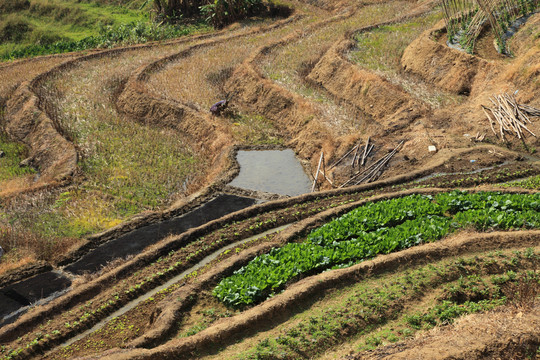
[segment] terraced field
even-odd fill
[[[493,40],[486,32],[475,56],[448,47],[440,7],[433,1],[347,1],[285,1],[292,13],[285,17],[249,19],[215,32],[135,46],[37,58],[0,64],[0,149],[8,155],[0,158],[1,244],[6,252],[0,263],[0,327],[0,355],[5,359],[103,358],[108,359],[216,359],[535,358],[540,348],[539,294],[540,218],[538,139],[532,135],[503,142],[490,128],[480,105],[489,105],[490,95],[518,90],[517,101],[540,108],[538,13],[533,14],[508,42],[514,57],[495,56],[487,47]],[[293,148],[308,174],[317,177],[313,193],[292,197],[227,186],[240,170],[234,157],[239,149],[276,149]],[[395,148],[395,156],[368,182],[343,187],[351,177],[357,179]],[[210,105],[228,96],[231,106],[218,116],[209,111]],[[367,139],[373,146],[363,167],[355,164]],[[531,116],[530,131],[540,133],[539,118]],[[324,176],[317,174],[322,151],[325,159]]]

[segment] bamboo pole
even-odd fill
[[[324,158],[324,154],[322,150],[318,165],[315,177],[311,191],[312,192],[314,192],[317,182],[320,170],[321,164]]]
[[[363,171],[360,171],[355,174],[344,183],[338,188],[342,188],[355,181],[358,177],[363,176],[359,181],[356,181],[355,185],[358,184],[367,179],[370,180],[376,172],[386,165],[388,161],[392,158],[402,145],[403,145],[404,141],[401,141],[396,148],[389,153],[385,155],[371,165]]]
[[[532,122],[528,116],[540,116],[540,110],[524,105],[520,105],[514,97],[514,95],[504,94],[494,96],[489,98],[495,108],[488,108],[482,105],[482,108],[490,123],[493,132],[497,135],[493,126],[494,123],[499,123],[501,139],[505,141],[504,132],[514,133],[519,139],[523,139],[525,131],[536,137],[536,134],[529,129],[526,124]]]
[[[336,166],[344,159],[353,151],[360,145],[358,144],[352,148],[344,155],[329,168],[329,170],[333,169]]]
[[[360,142],[359,140],[357,147],[356,145],[356,150],[353,157],[351,164],[352,167],[354,168],[356,160],[357,159],[360,147]]]
[[[368,136],[364,149],[364,153],[363,153],[360,165],[363,166],[364,166],[366,157],[367,156],[368,146],[369,148],[370,137]]]

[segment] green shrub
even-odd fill
[[[30,1],[28,0],[2,0],[0,3],[0,13],[7,13],[19,11],[27,9],[30,7]]]
[[[9,15],[0,25],[0,42],[7,42],[9,41],[14,42],[18,42],[22,40],[28,32],[32,31],[31,25],[24,19],[16,15]]]
[[[200,7],[201,12],[208,22],[217,27],[222,27],[237,20],[247,17],[249,15],[262,4],[262,0],[216,0],[208,2],[209,3]]]

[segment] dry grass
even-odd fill
[[[2,245],[6,252],[6,257],[10,263],[30,262],[35,259],[39,260],[52,261],[57,260],[61,254],[79,242],[75,239],[55,237],[43,237],[26,229],[19,226],[0,225],[0,237]]]
[[[510,305],[516,309],[523,310],[531,310],[534,306],[540,302],[539,296],[540,294],[540,273],[536,268],[520,276],[516,282],[511,282],[504,284],[502,291],[506,296]]]
[[[20,250],[16,252],[12,251],[4,256],[0,262],[0,275],[7,273],[7,272],[21,267],[36,262],[34,255],[30,253],[26,253],[26,255],[24,250]]]
[[[212,104],[224,98],[222,86],[227,79],[227,73],[242,62],[253,50],[260,46],[283,36],[290,31],[290,27],[283,27],[256,35],[234,39],[211,46],[202,48],[192,52],[189,56],[181,58],[169,64],[160,71],[152,75],[148,83],[149,90],[162,96],[189,104],[203,110],[208,110]]]
[[[51,260],[77,243],[81,236],[111,227],[135,214],[147,209],[156,209],[165,205],[178,193],[191,190],[189,183],[204,169],[203,163],[191,150],[180,136],[172,130],[152,128],[133,122],[117,114],[112,100],[122,77],[126,76],[143,63],[177,50],[172,46],[164,46],[157,49],[137,50],[119,57],[93,60],[64,73],[44,85],[45,98],[57,114],[62,125],[73,138],[82,156],[79,163],[85,175],[85,179],[69,189],[55,191],[20,197],[9,203],[2,204],[2,209],[5,214],[2,224],[12,226],[13,231],[4,234],[2,244],[8,252],[15,248],[27,249],[35,258]]]
[[[68,60],[71,56],[64,56],[60,57],[50,57],[42,59],[38,61],[20,61],[16,63],[0,63],[0,106],[2,103],[2,99],[5,99],[14,88],[23,81],[27,81],[41,73],[64,61]]]
[[[373,23],[384,21],[401,15],[410,10],[414,3],[402,1],[392,1],[362,7],[351,17],[337,23],[331,23],[312,32],[306,33],[298,40],[276,49],[264,58],[260,66],[266,76],[290,91],[298,93],[311,100],[318,108],[321,114],[320,120],[331,129],[341,129],[337,135],[344,135],[350,133],[357,133],[361,121],[356,113],[347,109],[336,103],[330,98],[302,80],[306,65],[312,63],[321,56],[321,51],[343,37],[345,33]]]
[[[0,181],[0,199],[11,194],[16,193],[22,190],[26,189],[31,185],[33,181],[34,175],[17,175],[7,180]]]
[[[403,52],[408,45],[423,32],[430,28],[442,18],[442,12],[438,9],[427,16],[422,16],[402,23],[384,26],[355,36],[357,47],[348,54],[350,59],[362,67],[373,71],[380,76],[401,87],[406,91],[434,108],[438,108],[452,104],[457,104],[464,100],[460,96],[451,94],[435,88],[403,72],[400,63]]]

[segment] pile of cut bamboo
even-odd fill
[[[383,172],[385,167],[389,163],[392,158],[400,149],[404,142],[405,141],[401,141],[396,148],[376,161],[364,170],[356,173],[343,184],[339,187],[342,188],[346,186],[357,185],[363,183],[367,183],[375,181],[380,177]]]
[[[370,165],[365,168],[368,158],[375,145],[370,142],[370,137],[368,137],[364,146],[360,141],[327,169],[324,154],[322,150],[316,171],[313,177],[312,192],[316,190],[320,177],[324,183],[325,179],[332,187],[335,187],[334,183],[327,177],[327,172],[343,162],[348,156],[352,154],[352,159],[351,166],[353,170],[357,167],[359,170],[354,173],[346,182],[339,186],[338,188],[376,181],[382,174],[390,161],[403,145],[404,141],[401,141],[392,151],[378,159]],[[365,167],[364,170],[360,167]]]
[[[536,137],[536,136],[526,125],[527,123],[531,124],[530,116],[540,116],[540,110],[530,106],[521,104],[518,104],[513,94],[511,95],[506,93],[490,97],[490,100],[494,106],[492,109],[482,105],[483,110],[489,120],[491,129],[496,136],[501,136],[502,141],[506,141],[505,136],[505,131],[511,134],[515,134],[521,140],[524,136],[523,130]],[[494,127],[498,124],[499,126],[499,131],[497,132]]]
[[[351,165],[354,169],[354,167],[364,166],[367,159],[374,147],[374,145],[370,143],[370,137],[368,137],[366,143],[363,148],[361,145],[361,141],[360,141],[344,155],[338,160],[330,166],[329,170],[340,164],[344,159],[354,151],[354,153]],[[362,153],[362,155],[359,154]]]

